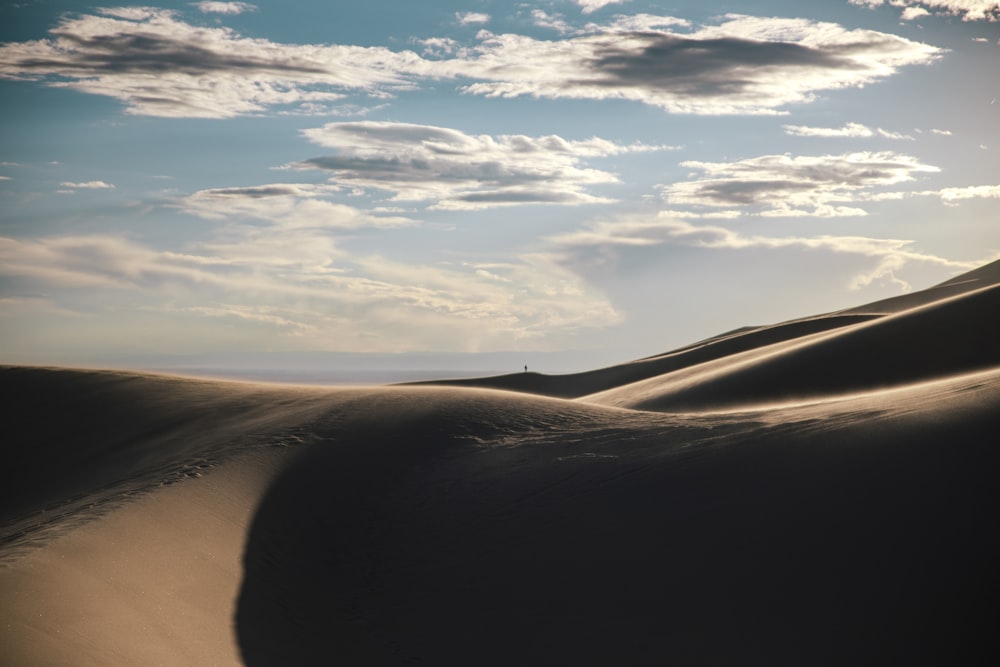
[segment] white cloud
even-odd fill
[[[930,15],[930,12],[921,7],[907,7],[902,11],[900,18],[905,21],[910,21],[918,19],[922,17]]]
[[[991,186],[978,186],[956,187],[944,188],[940,190],[936,191],[916,193],[917,194],[928,194],[939,196],[944,202],[952,202],[960,200],[984,198],[987,199],[1000,199],[1000,185],[993,185]]]
[[[452,38],[442,37],[435,37],[417,41],[424,47],[423,54],[435,57],[443,57],[451,55],[460,49],[460,43],[456,40]]]
[[[183,198],[176,205],[187,212],[209,220],[252,219],[280,223],[283,229],[300,228],[333,229],[390,228],[413,225],[414,221],[404,217],[375,215],[341,204],[323,198],[333,193],[333,188],[313,185],[280,183],[246,187],[205,189]]]
[[[232,15],[255,11],[258,9],[255,5],[244,2],[228,2],[205,0],[191,4],[204,13],[214,13]]]
[[[838,155],[805,156],[769,155],[726,163],[687,161],[680,165],[703,172],[701,177],[664,186],[663,195],[668,204],[702,207],[724,207],[768,217],[810,216],[817,217],[862,216],[867,214],[864,209],[842,205],[866,200],[873,189],[912,181],[919,174],[937,172],[938,168],[920,163],[915,157],[891,152],[856,152]]]
[[[605,203],[613,201],[587,192],[590,187],[615,183],[619,180],[613,173],[584,166],[585,159],[668,148],[643,145],[620,145],[603,139],[567,140],[555,135],[536,137],[517,135],[470,135],[454,129],[403,123],[361,121],[336,123],[302,131],[304,135],[318,145],[336,150],[335,154],[303,161],[294,166],[301,169],[320,169],[332,172],[331,183],[344,187],[389,191],[393,201],[429,201],[437,209],[464,210],[524,204],[555,204],[572,205]]]
[[[575,28],[568,23],[562,15],[558,14],[551,15],[540,9],[533,9],[531,13],[534,24],[539,27],[551,29],[564,34],[575,31]]]
[[[1000,20],[1000,3],[995,0],[889,0],[888,4],[897,7],[904,7],[903,16],[904,20],[909,20],[906,13],[921,12],[918,17],[929,13],[925,8],[930,8],[960,17],[965,21],[973,21],[977,20],[994,21]],[[887,4],[886,0],[849,0],[850,4],[873,8]]]
[[[943,136],[952,136],[953,132],[949,130],[937,129],[931,129],[931,133],[936,135]]]
[[[291,45],[243,37],[227,28],[194,26],[179,19],[173,11],[144,7],[99,10],[101,14],[64,17],[46,39],[0,45],[0,78],[40,80],[53,87],[65,87],[121,100],[129,113],[156,116],[221,118],[307,104],[325,104],[341,98],[345,89],[373,93],[412,85],[411,77],[427,72],[428,63],[412,52],[395,52],[379,47]]]
[[[792,125],[782,125],[786,133],[793,136],[836,138],[864,138],[876,136],[890,139],[907,140],[913,140],[912,136],[889,131],[879,128],[873,129],[859,123],[849,122],[839,128],[829,128]]]
[[[894,274],[905,266],[914,263],[927,264],[959,270],[972,270],[983,262],[963,262],[951,260],[913,249],[914,241],[853,236],[783,236],[745,235],[722,226],[698,225],[677,219],[668,213],[653,218],[630,218],[594,223],[580,230],[552,236],[548,240],[557,248],[555,255],[567,264],[575,264],[574,255],[595,247],[614,248],[666,245],[679,245],[719,250],[784,249],[820,250],[857,255],[873,260],[875,265],[852,278],[850,288],[856,289],[885,278],[908,290],[909,286]]]
[[[489,14],[473,12],[466,12],[464,13],[456,13],[456,18],[460,24],[464,25],[477,24],[483,24],[488,23],[491,19]]]
[[[630,0],[573,0],[576,4],[580,6],[584,14],[588,14],[609,5],[618,4],[622,4]]]
[[[59,184],[64,188],[81,189],[112,189],[116,187],[114,185],[100,180],[92,180],[94,181],[80,182],[63,182]]]
[[[689,23],[678,18],[643,15],[620,18],[606,26],[589,25],[591,33],[561,40],[537,40],[523,35],[486,33],[468,57],[443,63],[442,71],[475,80],[463,89],[472,94],[505,97],[529,96],[552,98],[599,99],[629,99],[660,107],[670,112],[701,114],[773,114],[790,104],[813,102],[817,91],[861,86],[893,74],[901,66],[930,63],[944,53],[940,48],[871,30],[849,30],[836,24],[797,19],[763,18],[729,15],[718,24],[681,32]]]
[[[11,179],[11,177],[3,175],[0,175],[0,181],[12,180]]]

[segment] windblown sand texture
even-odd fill
[[[995,664],[1000,444],[1000,261],[930,289],[845,311],[731,332],[673,352],[591,372],[559,376],[530,373],[410,386],[327,389],[210,381],[119,372],[15,367],[0,368],[6,418],[0,512],[0,665],[894,665]]]

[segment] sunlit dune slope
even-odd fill
[[[518,373],[486,378],[432,381],[427,384],[488,387],[570,398],[591,395],[707,362],[836,329],[860,324],[977,290],[1000,283],[1000,260],[927,289],[857,307],[768,326],[747,327],[711,338],[667,353],[597,370],[561,375],[550,375],[535,373]],[[994,327],[999,316],[995,311],[978,313],[967,325]]]
[[[1000,286],[991,286],[864,323],[759,348],[585,397],[586,401],[646,410],[708,410],[793,400],[815,400],[840,394],[863,392],[965,372],[1000,366]]]

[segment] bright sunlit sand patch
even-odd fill
[[[259,498],[285,452],[272,450],[249,453],[202,477],[163,488],[57,539],[0,569],[0,627],[4,628],[3,663],[13,665],[195,665],[242,665],[232,623],[242,572],[241,561],[246,532]]]

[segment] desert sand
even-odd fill
[[[332,388],[237,383],[114,371],[21,367],[0,367],[6,426],[0,505],[0,665],[889,665],[994,664],[1000,449],[1000,261],[929,289],[843,311],[731,332],[664,354],[585,373],[556,376],[529,373],[401,386]]]

